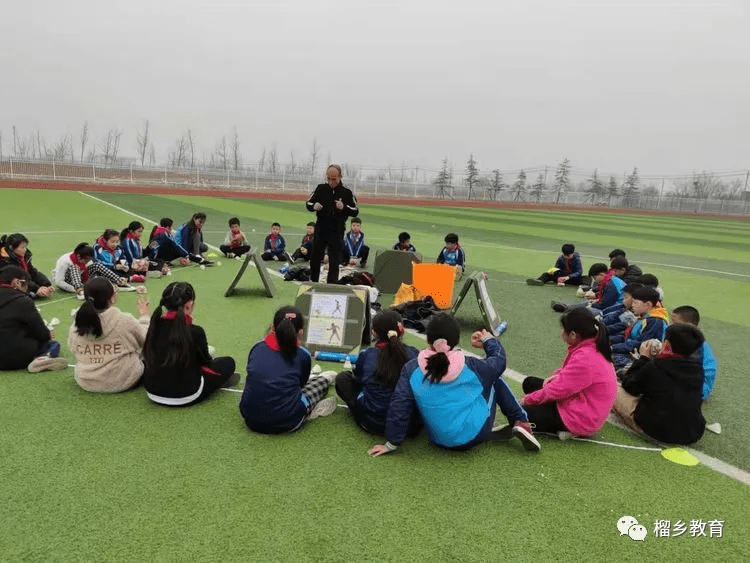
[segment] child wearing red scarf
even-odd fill
[[[307,420],[331,414],[336,408],[336,398],[324,398],[336,373],[328,372],[316,377],[310,377],[312,360],[310,354],[300,343],[303,334],[304,322],[301,311],[295,307],[284,306],[275,313],[272,327],[265,339],[255,344],[249,353],[245,386],[240,403],[240,411],[247,426],[255,432],[270,434],[291,433],[302,427]]]
[[[93,277],[103,277],[109,280],[112,284],[124,287],[127,283],[126,279],[121,277],[103,265],[93,261],[94,252],[93,248],[83,241],[77,245],[73,252],[64,254],[58,258],[52,277],[53,283],[64,291],[76,293],[79,300],[83,300],[84,284]]]
[[[188,406],[201,402],[221,387],[231,387],[240,380],[239,374],[234,373],[235,361],[230,357],[213,358],[209,352],[206,334],[202,327],[194,324],[192,316],[195,304],[195,293],[191,284],[184,282],[172,282],[164,290],[160,301],[152,316],[144,347],[144,383],[149,399],[155,403],[167,406]]]

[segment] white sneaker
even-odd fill
[[[83,293],[81,292],[76,294],[76,299],[80,301],[86,300],[85,299],[85,297]]]
[[[235,258],[235,254],[231,252],[230,251],[227,255],[227,258],[231,259]]]
[[[128,285],[120,285],[122,286],[118,286],[119,291],[124,292],[131,292],[136,291],[136,287]]]
[[[51,358],[45,355],[36,357],[29,365],[27,369],[30,373],[35,373],[43,371],[60,371],[65,369],[68,367],[68,363],[66,359],[61,357]]]
[[[337,406],[336,400],[333,396],[320,401],[314,408],[310,415],[309,419],[328,416],[335,411]]]

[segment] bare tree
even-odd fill
[[[215,151],[216,161],[220,167],[227,171],[227,167],[229,155],[229,150],[227,144],[226,136],[223,136],[217,145]]]
[[[109,129],[103,141],[103,155],[105,163],[112,164],[116,163],[119,150],[120,139],[122,132],[121,130],[113,129]]]
[[[156,160],[156,153],[154,144],[151,142],[149,148],[149,166],[155,166]]]
[[[29,144],[18,133],[16,126],[12,126],[13,150],[13,156],[21,158],[26,158]]]
[[[232,141],[231,145],[232,157],[233,166],[235,171],[239,170],[242,160],[240,149],[240,142],[238,132],[236,126],[234,129]]]
[[[84,151],[89,139],[88,122],[84,121],[81,133],[80,140],[80,159],[83,163]]]
[[[634,167],[633,172],[627,176],[623,185],[622,193],[624,201],[622,202],[628,207],[634,204],[640,188],[640,180],[637,167]]]
[[[149,127],[150,125],[149,120],[145,120],[143,127],[143,132],[138,132],[136,140],[137,150],[136,154],[140,161],[141,166],[143,167],[145,162],[146,156],[147,151],[149,146]]]
[[[618,196],[619,188],[615,176],[610,176],[609,181],[606,188],[606,194],[608,198],[608,206],[611,206],[612,198]]]
[[[274,144],[271,149],[268,155],[269,167],[269,171],[275,175],[278,162],[277,148],[275,144]]]
[[[295,157],[294,150],[290,150],[290,163],[288,166],[288,171],[290,175],[294,175],[296,172],[297,165],[295,161]]]
[[[592,177],[587,179],[587,181],[591,186],[586,190],[590,195],[590,199],[591,203],[597,203],[602,197],[605,193],[606,189],[604,184],[598,176],[598,171],[599,170],[595,169],[592,175]]]
[[[70,153],[72,155],[72,139],[69,135],[65,135],[55,144],[52,150],[52,157],[57,161],[65,161]]]
[[[320,146],[316,138],[314,138],[311,145],[310,154],[310,174],[312,177],[315,173],[315,169],[319,159],[320,150]]]
[[[465,182],[468,187],[468,200],[472,199],[473,189],[477,182],[477,179],[479,175],[479,170],[476,165],[476,162],[473,157],[473,154],[470,154],[469,160],[467,161]]]
[[[187,150],[189,154],[190,160],[189,164],[190,168],[195,168],[195,140],[193,135],[191,129],[188,129],[186,134]]]
[[[266,159],[266,151],[265,146],[262,151],[261,156],[259,160],[257,165],[257,169],[261,171],[265,171]]]
[[[2,148],[3,147],[2,140],[2,131],[0,131],[0,160],[1,162],[3,157]]]
[[[179,168],[185,166],[187,163],[188,143],[185,133],[177,139],[173,152],[169,156],[169,163],[173,166]]]

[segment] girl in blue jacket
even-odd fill
[[[506,366],[505,352],[500,342],[484,329],[472,334],[472,346],[485,349],[486,360],[465,356],[459,346],[460,326],[454,317],[446,313],[439,313],[431,317],[426,332],[429,348],[421,351],[416,359],[410,361],[404,366],[389,407],[385,431],[386,442],[372,447],[369,452],[373,457],[394,451],[405,439],[413,410],[418,408],[431,442],[446,449],[467,450],[485,441],[495,439],[492,432],[497,404],[508,419],[513,435],[521,440],[526,451],[539,451],[541,446],[534,436],[527,415],[501,376]]]
[[[240,404],[240,411],[248,427],[253,431],[270,434],[289,433],[298,430],[309,419],[330,414],[336,409],[336,401],[333,397],[324,399],[334,374],[310,378],[312,360],[309,352],[299,344],[305,327],[301,311],[294,307],[286,306],[279,309],[275,314],[272,327],[265,339],[254,345],[249,354],[245,387]]]
[[[359,354],[353,371],[344,371],[338,374],[335,381],[336,393],[347,405],[356,422],[363,430],[375,434],[384,435],[388,410],[393,392],[405,363],[417,357],[418,350],[411,346],[405,346],[401,340],[404,330],[399,312],[386,310],[376,314],[372,324],[372,333],[376,341],[375,346],[364,350]],[[409,425],[408,435],[412,436],[417,434],[421,427],[421,419],[415,411]]]

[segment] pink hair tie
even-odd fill
[[[291,319],[295,319],[296,317],[296,313],[290,312],[289,312],[285,314],[285,318]]]
[[[446,354],[450,351],[450,347],[449,347],[446,339],[441,338],[434,341],[432,347],[436,352],[441,352]]]

